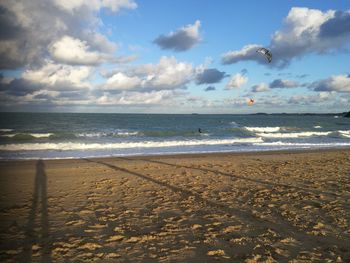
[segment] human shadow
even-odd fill
[[[45,169],[45,165],[42,160],[38,160],[36,164],[36,174],[34,182],[34,189],[32,199],[31,209],[28,218],[28,220],[25,231],[25,235],[24,246],[20,260],[22,262],[31,262],[33,252],[37,253],[40,250],[41,262],[52,262],[51,257],[51,238],[49,235],[49,219],[48,214],[47,191],[47,179]],[[40,222],[39,224],[40,230],[39,234],[35,231],[38,206],[40,201],[41,205],[41,210],[39,210],[40,216]]]
[[[243,221],[252,225],[258,226],[261,229],[271,229],[286,237],[293,236],[298,240],[303,240],[303,244],[309,247],[314,247],[327,242],[331,239],[334,244],[340,245],[344,242],[333,237],[311,236],[305,233],[305,231],[300,230],[296,227],[286,222],[282,219],[276,218],[272,221],[256,217],[251,211],[233,207],[219,201],[209,199],[204,197],[199,193],[176,186],[164,181],[158,180],[148,175],[141,174],[141,173],[132,171],[122,167],[98,160],[84,159],[85,161],[100,164],[119,172],[123,172],[143,179],[168,189],[179,195],[182,200],[185,200],[192,196],[197,203],[214,210],[219,211],[225,214],[233,215],[239,218]],[[123,160],[127,160],[127,158],[118,158]]]

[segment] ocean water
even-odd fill
[[[147,155],[181,153],[225,152],[260,151],[294,149],[340,148],[350,147],[350,119],[332,115],[300,115],[294,114],[254,115],[204,115],[200,114],[184,115],[149,114],[98,114],[76,113],[0,113],[0,159],[32,159],[41,158],[45,159],[139,155]]]

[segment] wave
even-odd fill
[[[339,131],[340,135],[344,136],[345,137],[350,138],[350,130],[339,130],[338,133]]]
[[[233,121],[229,123],[232,125],[230,126],[237,128],[241,127],[240,126],[239,124]]]
[[[335,143],[295,143],[287,142],[278,141],[274,142],[269,142],[257,143],[253,143],[253,145],[260,146],[286,146],[309,147],[313,146],[316,147],[322,147],[322,146],[326,147],[345,146],[350,146],[350,142],[348,143],[339,143],[341,142]]]
[[[58,150],[62,151],[71,150],[92,150],[115,149],[142,148],[157,148],[164,147],[187,146],[210,145],[225,145],[245,143],[254,143],[263,142],[262,138],[239,138],[235,139],[211,140],[193,140],[171,141],[163,141],[159,142],[155,141],[131,142],[113,143],[75,143],[71,142],[61,143],[32,143],[14,144],[10,144],[0,145],[0,151],[23,151],[46,150]]]
[[[47,138],[55,140],[56,139],[71,139],[81,137],[89,138],[110,137],[124,137],[137,135],[140,133],[136,132],[118,131],[120,132],[113,132],[109,133],[105,132],[85,133],[78,133],[78,134],[62,132],[50,133],[20,133],[0,134],[0,137],[10,138],[14,140],[25,140],[38,139]]]
[[[313,126],[313,128],[318,129],[322,128],[322,126],[316,125],[317,126]]]
[[[205,134],[209,135],[210,134],[203,132],[204,133],[200,133],[196,130],[165,130],[159,131],[155,130],[151,131],[153,130],[146,131],[148,130],[144,131],[143,130],[141,134],[148,137],[165,137],[184,136],[199,136]]]
[[[276,132],[281,130],[281,127],[243,127],[246,129],[252,132]]]
[[[332,133],[333,132],[330,131],[326,132],[305,132],[287,133],[257,133],[258,136],[266,138],[298,138],[303,137],[322,136],[326,136]]]
[[[0,135],[1,137],[5,137],[10,138],[21,140],[29,139],[42,138],[48,138],[52,135],[54,134],[50,133],[16,133],[14,134],[4,134]]]
[[[123,131],[119,131],[117,132],[93,132],[81,133],[77,134],[77,137],[86,137],[91,138],[98,137],[119,137],[134,136],[139,134],[139,132]]]
[[[13,129],[0,129],[0,132],[9,132],[13,131]]]

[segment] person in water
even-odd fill
[[[201,128],[198,128],[198,132],[201,133],[202,133]]]

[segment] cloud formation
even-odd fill
[[[252,86],[251,91],[255,93],[256,92],[265,92],[270,91],[270,89],[268,85],[264,83],[262,83]]]
[[[204,91],[208,92],[209,91],[213,91],[217,89],[213,86],[208,86],[207,89],[206,87]]]
[[[326,102],[329,102],[330,100],[335,98],[335,94],[334,93],[326,92],[321,92],[317,94],[305,95],[294,95],[289,98],[288,99],[287,103],[293,105],[305,105],[318,104]]]
[[[137,5],[134,1],[126,0],[100,0],[87,2],[82,0],[54,0],[55,5],[62,9],[71,13],[73,13],[78,10],[84,8],[88,8],[92,10],[97,11],[101,9],[102,8],[107,8],[114,12],[118,12],[122,9],[134,9],[138,6]]]
[[[324,12],[317,9],[313,9],[297,7],[292,7],[284,20],[284,24],[282,28],[274,33],[270,43],[267,47],[272,52],[273,56],[272,62],[268,65],[274,67],[284,67],[288,65],[293,58],[301,57],[309,53],[317,53],[322,54],[344,46],[348,41],[350,37],[350,11],[339,11],[329,10]],[[230,51],[222,55],[222,64],[232,64],[241,61],[246,61],[250,60],[267,65],[266,61],[256,54],[256,49],[262,45],[255,44],[247,44],[239,50]]]
[[[284,79],[276,79],[269,83],[270,84],[262,83],[258,84],[251,87],[251,91],[254,92],[267,92],[272,90],[270,89],[276,89],[276,88],[280,89],[289,88],[294,88],[299,86],[300,85],[298,82],[290,80]]]
[[[225,89],[228,90],[235,89],[233,88],[238,88],[247,83],[248,79],[249,78],[245,76],[240,73],[237,73],[231,77],[229,81],[226,85]]]
[[[102,83],[94,83],[95,73],[95,67],[92,66],[60,64],[48,59],[41,67],[25,70],[19,78],[9,79],[1,75],[0,78],[0,101],[6,105],[45,105],[51,107],[57,105],[64,106],[87,105],[148,105],[153,104],[166,105],[175,100],[170,96],[184,97],[182,90],[186,88],[186,84],[194,79],[194,71],[192,65],[188,63],[178,61],[173,57],[162,57],[157,64],[144,64],[128,67],[121,71],[114,72],[110,75],[106,76]]]
[[[20,77],[0,82],[0,100],[5,106],[16,107],[19,105],[39,105],[47,107],[51,107],[55,105],[73,103],[84,105],[89,101],[89,96],[92,86],[90,79],[94,72],[94,71],[91,67],[83,66],[75,66],[60,64],[56,64],[52,61],[45,61],[42,67],[24,70]]]
[[[330,77],[326,79],[320,80],[312,83],[309,87],[315,91],[332,91],[345,93],[350,92],[350,76],[348,75],[336,75]]]
[[[293,88],[298,86],[299,84],[298,82],[290,80],[280,79],[275,79],[269,84],[269,88],[273,89],[276,88]]]
[[[226,75],[226,73],[214,68],[208,68],[210,69],[205,69],[197,74],[196,77],[196,83],[197,85],[204,84],[211,84],[220,82]]]
[[[58,62],[63,63],[74,65],[95,65],[100,64],[109,60],[112,60],[113,57],[109,54],[99,52],[90,50],[91,48],[86,41],[82,41],[78,39],[73,38],[69,36],[63,36],[62,38],[55,42],[49,47],[49,51],[53,59]]]
[[[37,0],[28,1],[22,0],[17,1],[5,0],[0,2],[0,19],[1,23],[0,38],[0,69],[14,69],[25,66],[37,66],[43,63],[47,59],[51,59],[66,63],[73,64],[73,54],[65,55],[62,52],[64,48],[64,43],[69,44],[77,52],[77,60],[75,64],[95,64],[107,59],[106,54],[112,56],[115,49],[116,45],[96,30],[100,22],[98,15],[98,11],[103,8],[109,9],[113,12],[117,12],[122,9],[133,9],[137,7],[133,0],[97,0],[88,2],[79,0],[66,1],[50,0],[45,1]],[[86,59],[81,55],[88,55]],[[50,51],[47,47],[51,47]]]
[[[102,87],[103,89],[114,90],[124,90],[128,89],[143,90],[162,90],[181,89],[185,88],[185,85],[193,79],[194,70],[192,64],[185,62],[178,62],[175,57],[170,57],[163,56],[160,59],[158,64],[147,64],[135,66],[123,71],[116,72],[110,76]]]
[[[173,98],[177,96],[177,94],[175,91],[167,90],[162,90],[160,91],[138,92],[139,91],[126,92],[124,91],[120,93],[113,95],[106,93],[100,97],[96,101],[98,105],[140,105],[138,106],[145,105],[161,105],[168,104]]]
[[[142,81],[139,77],[135,76],[129,76],[121,72],[118,72],[107,79],[106,83],[104,84],[103,88],[108,90],[123,90],[134,89],[141,86],[142,82]]]
[[[22,79],[29,82],[34,84],[41,85],[46,88],[50,88],[52,90],[71,90],[92,87],[88,81],[88,79],[92,73],[92,68],[84,66],[73,66],[58,64],[56,64],[51,61],[47,61],[47,63],[40,68],[36,69],[31,69],[25,70],[22,74]]]
[[[192,48],[201,41],[199,30],[201,23],[198,19],[193,25],[188,25],[176,30],[175,32],[171,32],[167,35],[161,35],[156,38],[153,42],[158,45],[161,49],[171,49],[175,51],[184,51],[188,50]]]

